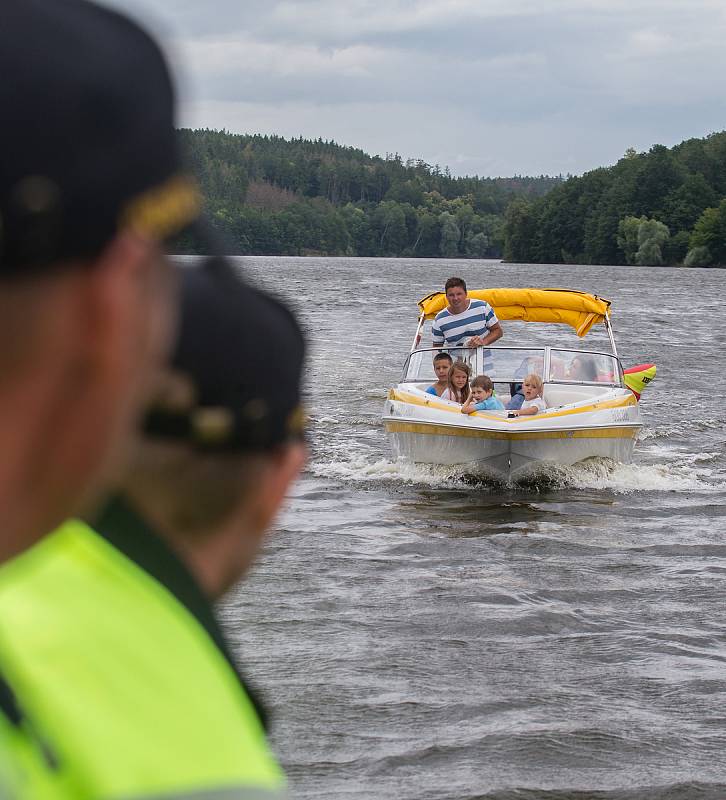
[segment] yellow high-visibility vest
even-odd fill
[[[210,797],[268,799],[284,797],[285,779],[268,747],[259,711],[231,661],[209,605],[185,567],[125,503],[116,500],[98,522],[98,534],[82,521],[70,521],[0,571],[0,616],[7,639],[8,672],[23,702],[54,739],[80,793],[91,798]]]
[[[0,799],[5,800],[69,800],[78,796],[68,782],[68,776],[48,740],[29,719],[18,702],[15,693],[5,679],[0,674]]]

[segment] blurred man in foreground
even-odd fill
[[[0,138],[0,504],[0,562],[20,552],[71,515],[91,505],[110,478],[173,337],[176,302],[173,271],[163,255],[163,240],[186,226],[198,213],[197,193],[181,172],[173,120],[173,95],[167,68],[155,43],[123,17],[80,0],[3,0],[0,16],[0,101],[4,114]],[[29,718],[10,687],[0,677],[0,793],[37,797],[44,793],[34,781],[46,767],[51,771],[61,768],[41,726]],[[8,637],[0,619],[0,670]]]
[[[81,506],[103,482],[149,390],[149,382],[170,345],[176,306],[173,271],[163,254],[163,240],[189,223],[198,212],[197,192],[181,173],[173,120],[173,95],[168,73],[158,48],[145,34],[122,17],[79,0],[4,0],[0,18],[0,99],[7,118],[0,132],[0,438],[3,447],[0,468],[0,561],[21,550]]]
[[[295,320],[283,306],[247,287],[222,264],[185,270],[180,341],[161,397],[148,418],[145,435],[133,459],[123,489],[90,524],[73,520],[5,568],[0,585],[0,615],[13,640],[8,667],[33,715],[55,738],[74,785],[93,798],[278,798],[284,794],[284,779],[264,740],[263,713],[239,675],[210,607],[247,570],[304,460],[300,399],[303,341]]]

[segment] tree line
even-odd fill
[[[513,262],[558,263],[717,266],[726,266],[726,131],[702,138],[689,139],[671,148],[655,144],[648,152],[638,153],[631,149],[612,167],[600,168],[566,180],[544,196],[538,198],[516,197],[505,211],[505,257]]]
[[[437,257],[502,257],[505,241],[505,213],[515,197],[534,202],[564,181],[561,176],[493,178],[453,177],[448,169],[416,160],[405,161],[397,154],[373,157],[360,150],[320,139],[315,141],[272,136],[232,134],[224,131],[182,129],[178,133],[183,150],[201,186],[209,217],[231,253],[285,255],[323,254],[328,255]],[[180,252],[200,252],[190,234],[177,243]]]

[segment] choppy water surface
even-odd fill
[[[510,266],[484,262],[258,258],[239,260],[249,275],[295,303],[313,340],[308,387],[313,443],[312,460],[253,575],[224,607],[225,618],[248,674],[270,702],[273,714],[272,740],[298,798],[389,798],[419,800],[494,798],[726,798],[726,357],[726,319],[721,305],[726,289],[725,271],[590,267]],[[645,423],[633,466],[599,461],[546,472],[523,486],[488,486],[450,469],[392,463],[380,418],[385,391],[396,381],[414,331],[416,299],[439,287],[450,274],[462,274],[472,286],[566,286],[595,292],[613,300],[615,327],[624,365],[656,360],[659,376],[642,401]],[[514,323],[504,324],[509,341],[523,340]]]

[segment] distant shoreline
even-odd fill
[[[614,166],[595,169],[579,177],[517,176],[510,178],[453,177],[448,169],[392,154],[383,158],[329,141],[232,134],[222,131],[179,129],[180,143],[200,184],[210,222],[229,251],[241,255],[439,259],[495,259],[532,264],[674,266],[719,268],[726,265],[726,131],[682,142],[671,149],[658,144],[642,154],[630,148]],[[181,252],[201,252],[203,245],[188,232],[176,245]]]
[[[705,267],[687,267],[678,264],[666,265],[634,265],[613,263],[605,265],[597,264],[575,264],[560,262],[531,262],[509,261],[499,258],[483,258],[465,257],[447,258],[439,256],[368,256],[336,254],[306,254],[234,253],[227,252],[223,255],[232,258],[245,258],[316,259],[329,259],[371,261],[452,261],[472,263],[481,262],[489,265],[506,266],[561,267],[574,268],[581,267],[585,268],[602,267],[622,267],[630,269],[674,269],[690,271],[700,269],[707,270],[719,270],[726,269],[726,265],[713,265]],[[212,254],[196,253],[175,253],[170,255],[171,259],[192,258],[205,259]]]

